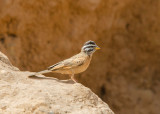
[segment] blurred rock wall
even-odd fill
[[[102,48],[94,54],[90,67],[84,73],[77,75],[77,79],[84,85],[90,88],[105,101],[106,101],[114,112],[122,114],[158,114],[160,105],[160,90],[159,92],[160,84],[160,30],[160,0],[25,0],[0,0],[0,50],[8,56],[14,65],[18,67],[22,70],[40,71],[57,62],[67,58],[79,52],[81,47],[86,40],[93,40]],[[50,74],[50,76],[58,76],[59,79],[70,78],[69,77],[56,74]]]

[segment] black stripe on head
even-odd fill
[[[82,51],[89,55],[93,53],[94,51],[95,53],[95,46],[93,45],[94,46],[90,45],[86,45],[82,47]]]
[[[96,50],[95,47],[97,47],[96,43],[95,42],[90,40],[91,41],[87,41],[83,46],[81,50],[82,51],[89,55],[93,54]]]
[[[84,45],[96,45],[96,43],[95,42],[90,40],[91,41],[87,41]]]
[[[84,48],[85,52],[89,54],[90,53],[94,51],[94,48],[85,48],[85,50]]]
[[[84,45],[83,48],[84,50],[88,48],[91,48],[93,49],[97,46],[95,45]]]

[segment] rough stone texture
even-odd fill
[[[84,73],[77,75],[77,78],[81,83],[90,88],[112,107],[113,111],[122,114],[158,114],[160,105],[160,90],[159,92],[160,84],[160,37],[160,0],[24,0],[0,0],[0,48],[10,59],[13,64],[22,70],[39,71],[59,61],[69,57],[79,52],[81,47],[86,40],[94,40],[102,49],[94,54],[90,67]],[[59,76],[59,78],[66,79],[64,75],[52,74],[54,77]]]
[[[29,72],[22,72],[17,69],[10,64],[3,62],[5,61],[9,61],[1,52],[0,54],[0,58],[4,58],[0,60],[0,113],[5,114],[24,114],[22,113],[29,114],[33,113],[36,114],[83,114],[114,114],[110,109],[106,103],[105,103],[96,95],[89,89],[78,83],[72,83],[72,81],[60,81],[54,78],[28,78],[27,76],[33,73]]]

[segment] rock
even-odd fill
[[[109,107],[106,103],[105,103],[96,95],[88,88],[83,86],[82,84],[76,83],[70,83],[73,81],[61,81],[54,78],[28,78],[28,75],[33,74],[30,72],[25,72],[12,70],[15,68],[10,69],[9,70],[7,66],[11,67],[9,63],[9,62],[0,61],[0,67],[0,113],[6,113],[19,114],[28,113],[49,114],[83,114],[81,113],[88,114],[113,114],[112,110]],[[9,61],[6,56],[5,56],[1,53],[0,52],[0,56],[4,61]]]
[[[7,56],[0,52],[0,64],[1,64],[0,68],[3,69],[4,66],[5,68],[6,69],[19,70],[19,69],[13,66],[9,60]],[[0,71],[3,73],[5,70]]]

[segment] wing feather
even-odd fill
[[[48,66],[48,70],[53,70],[51,71],[57,70],[61,70],[70,69],[80,66],[84,64],[85,58],[83,57],[77,56],[73,56],[73,57],[60,62],[49,67]]]

